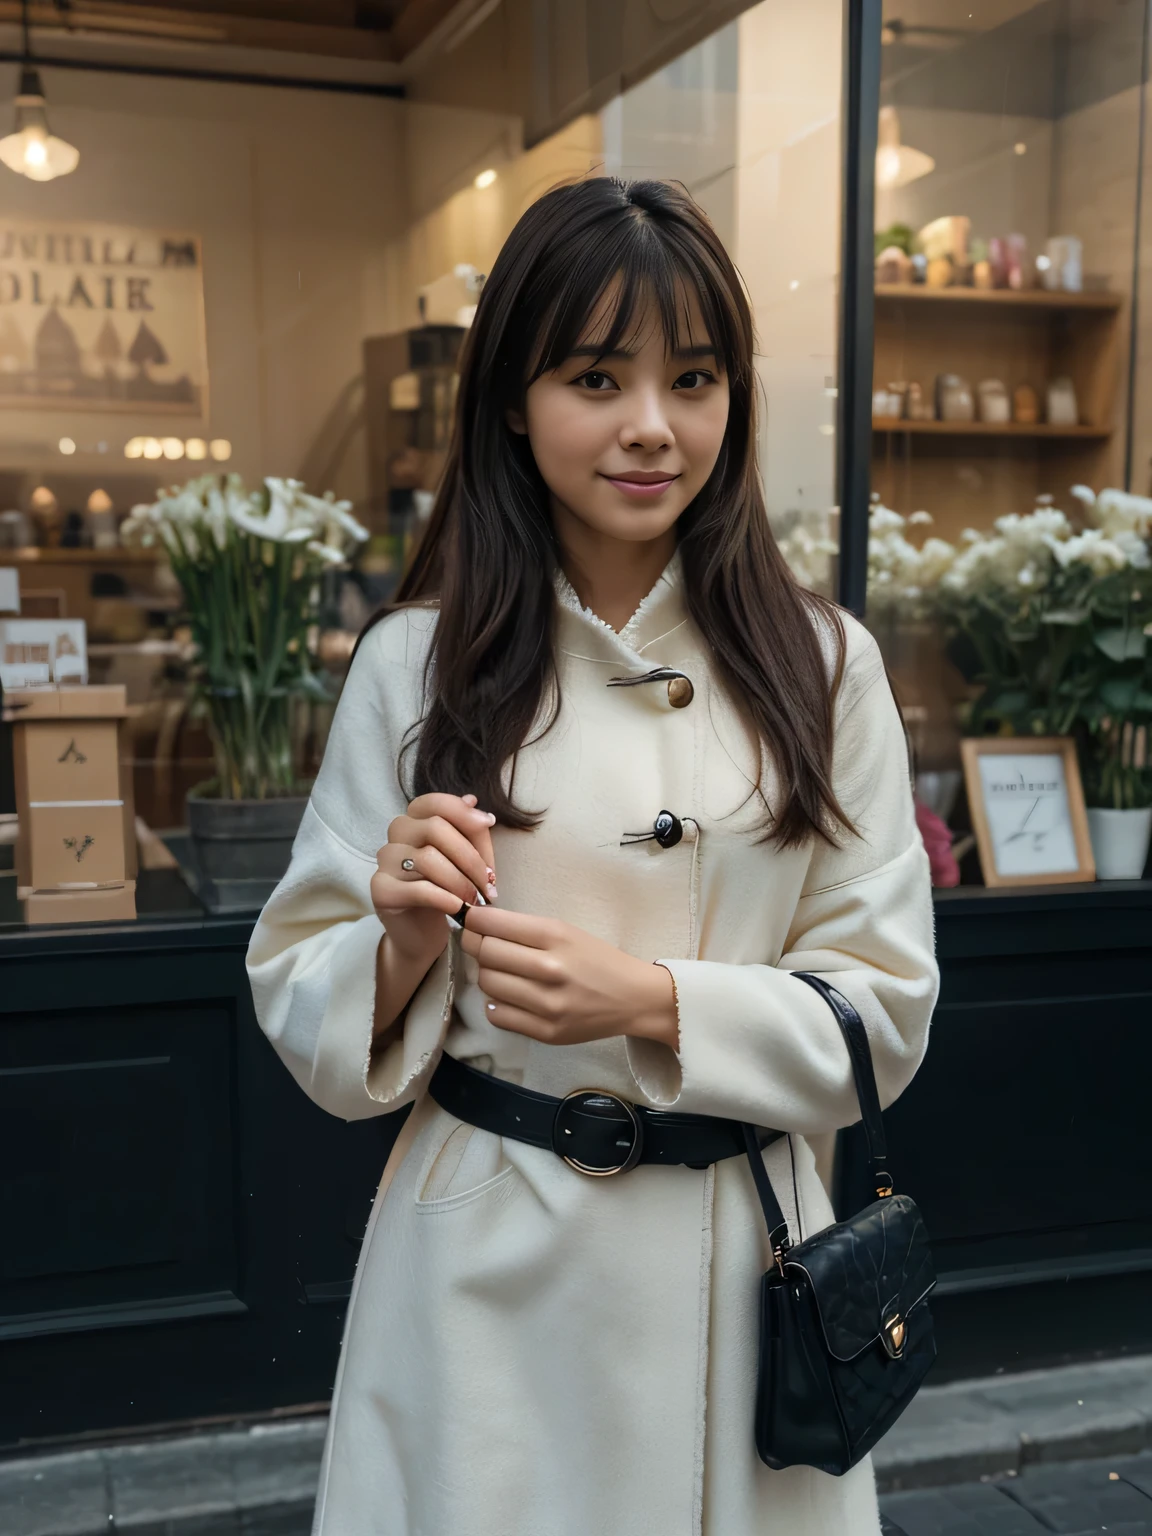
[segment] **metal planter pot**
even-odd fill
[[[193,793],[186,797],[192,862],[190,873],[199,898],[212,912],[251,910],[262,908],[288,867],[292,846],[308,797],[299,796],[262,800],[229,800],[199,797]]]

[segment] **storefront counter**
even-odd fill
[[[357,1248],[399,1117],[344,1125],[315,1108],[290,1078],[255,1025],[243,962],[254,915],[210,917],[171,870],[142,872],[136,922],[96,927],[28,929],[0,909],[0,1381],[0,1444],[318,1404],[330,1393]],[[927,1062],[887,1117],[897,1185],[918,1198],[937,1248],[939,1379],[1152,1346],[1152,1147],[1146,1102],[1152,1071],[1152,881],[1010,895],[965,889],[937,896],[943,988]],[[839,1178],[845,1198],[860,1176],[856,1133],[846,1135]],[[0,879],[0,903],[14,898],[12,878]]]

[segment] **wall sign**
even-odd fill
[[[95,224],[0,223],[0,407],[21,409],[84,408],[138,414],[160,412],[203,418],[206,410],[207,378],[201,255],[198,237]]]
[[[1095,872],[1075,745],[1071,738],[974,738],[960,743],[970,810],[984,881],[987,886],[1036,885],[1095,880]]]

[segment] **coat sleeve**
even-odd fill
[[[370,900],[370,884],[390,821],[406,808],[397,773],[397,759],[407,729],[419,716],[431,614],[400,611],[370,630],[355,657],[335,714],[322,765],[294,844],[289,868],[261,914],[249,946],[247,963],[258,1022],[301,1087],[323,1108],[346,1120],[363,1119],[398,1107],[416,1097],[444,1039],[451,1010],[455,943],[450,943],[408,1004],[402,1033],[381,1050],[373,1044],[378,949],[384,930]]]
[[[771,964],[735,964],[683,959],[661,960],[674,981],[680,1033],[678,1052],[654,1042],[629,1040],[628,1051],[634,1077],[646,1100],[655,1107],[722,1116],[810,1136],[847,1126],[860,1118],[848,1054],[837,1023],[823,998],[788,973],[802,970],[821,975],[848,997],[860,1013],[868,1032],[881,1100],[887,1106],[907,1087],[923,1056],[938,986],[928,860],[916,827],[904,729],[874,644],[858,625],[850,626],[849,661],[837,709],[833,777],[838,799],[858,832],[839,836],[837,845],[815,844],[782,954]]]

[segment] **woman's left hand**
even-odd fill
[[[479,963],[479,986],[488,998],[488,1017],[497,1027],[555,1045],[571,1045],[624,1035],[660,1041],[675,1050],[679,1043],[675,998],[671,975],[664,967],[635,958],[579,928],[558,920],[534,917],[489,906],[469,908],[462,936],[463,949]]]

